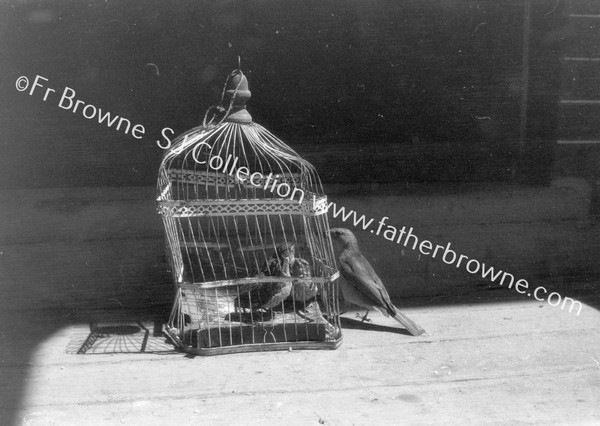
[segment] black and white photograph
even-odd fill
[[[127,425],[599,425],[600,417],[600,0],[0,0],[0,426]]]

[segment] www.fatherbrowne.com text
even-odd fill
[[[414,234],[412,226],[407,230],[405,226],[399,228],[386,224],[390,217],[383,217],[374,224],[374,218],[368,219],[363,215],[359,215],[353,210],[347,210],[344,206],[338,207],[335,202],[330,202],[320,208],[324,207],[331,213],[333,218],[340,218],[344,222],[352,223],[354,227],[367,230],[376,235],[381,235],[388,241],[407,247],[411,247],[413,251],[417,251],[424,255],[430,256],[435,259],[440,259],[449,266],[454,264],[458,268],[462,266],[471,274],[478,275],[502,286],[506,284],[509,289],[514,288],[519,294],[525,294],[529,297],[533,296],[538,301],[545,301],[552,306],[560,306],[562,310],[568,306],[569,313],[576,309],[576,315],[579,316],[582,308],[581,302],[568,297],[562,297],[558,292],[552,292],[545,299],[544,297],[549,291],[541,285],[530,290],[528,281],[524,279],[516,279],[514,275],[508,272],[497,269],[484,263],[452,250],[450,241],[444,246],[424,239],[420,239]],[[316,203],[314,197],[312,203]]]

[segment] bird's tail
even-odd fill
[[[392,317],[401,324],[409,331],[411,335],[416,336],[423,334],[426,331],[423,329],[399,311],[399,310],[395,309],[389,312]]]

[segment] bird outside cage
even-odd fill
[[[267,130],[253,121],[244,106],[250,95],[246,78],[239,68],[227,77],[220,105],[207,110],[203,124],[179,136],[165,153],[159,169],[158,184],[158,210],[165,225],[167,249],[176,289],[175,300],[169,321],[164,328],[165,333],[175,346],[187,352],[205,355],[225,353],[296,348],[323,349],[338,347],[342,339],[339,314],[337,271],[335,264],[325,205],[326,200],[318,174],[312,165]]]

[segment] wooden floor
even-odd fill
[[[427,330],[427,334],[417,338],[406,335],[394,322],[375,313],[372,324],[362,324],[354,320],[354,312],[344,314],[344,343],[335,351],[292,351],[242,354],[192,358],[176,352],[152,332],[151,323],[142,323],[150,330],[145,353],[135,353],[141,349],[143,331],[98,342],[85,354],[76,354],[90,332],[88,325],[65,322],[28,329],[11,328],[3,333],[4,340],[14,342],[11,354],[4,350],[0,376],[10,379],[1,383],[2,412],[13,414],[17,425],[133,424],[138,425],[193,424],[298,424],[356,425],[391,424],[599,424],[600,416],[600,312],[585,305],[579,317],[559,309],[527,300],[505,303],[483,303],[407,309],[406,313]],[[135,322],[122,320],[118,324],[135,329]]]

